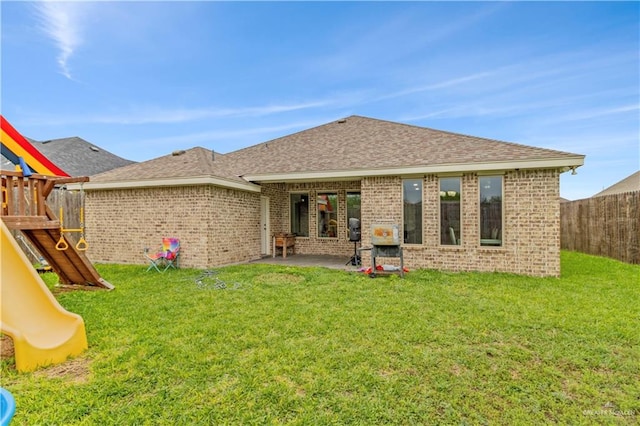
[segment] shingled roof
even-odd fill
[[[196,147],[188,150],[177,150],[170,154],[150,160],[114,169],[91,177],[90,186],[94,188],[105,187],[111,187],[113,182],[120,182],[122,186],[142,187],[147,186],[171,186],[181,184],[196,184],[211,183],[225,186],[258,191],[258,187],[241,178],[232,166],[226,160],[225,156],[202,147]]]
[[[353,115],[349,117],[223,155],[215,153],[215,161],[211,151],[204,148],[194,148],[179,155],[170,155],[92,176],[91,182],[106,187],[107,182],[126,182],[132,186],[160,184],[167,184],[172,178],[185,182],[190,178],[220,178],[222,182],[237,184],[309,180],[356,179],[365,176],[514,169],[519,168],[558,168],[566,170],[583,165],[583,155],[470,136]]]
[[[634,173],[611,186],[596,194],[592,197],[623,193],[627,192],[640,191],[640,170]]]
[[[583,165],[584,156],[576,154],[471,136],[355,115],[227,154],[228,159],[247,180],[265,181],[270,180],[269,174],[277,179],[286,174],[317,176],[323,174],[344,175],[347,171],[354,176],[393,174],[401,172],[457,171],[491,169],[538,167],[534,164],[565,167]]]
[[[79,137],[69,137],[40,142],[29,138],[27,138],[39,151],[56,165],[71,176],[88,176],[134,163],[133,161],[125,159],[94,145]],[[2,156],[2,169],[11,169],[15,166]]]

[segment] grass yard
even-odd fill
[[[85,318],[90,348],[83,355],[59,365],[24,374],[15,372],[13,358],[1,360],[2,386],[12,391],[18,405],[13,425],[41,425],[344,424],[636,424],[640,422],[640,266],[582,254],[562,252],[562,278],[533,278],[505,274],[414,271],[403,280],[395,276],[377,278],[318,268],[297,268],[255,264],[218,269],[219,275],[203,277],[198,270],[170,271],[162,275],[145,271],[143,266],[98,265],[102,276],[117,287],[114,291],[75,291],[56,294],[63,306]],[[216,284],[215,276],[226,283],[226,287]]]

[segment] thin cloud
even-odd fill
[[[67,78],[71,80],[72,78],[69,62],[76,50],[83,42],[81,34],[79,10],[82,6],[80,2],[61,2],[45,1],[34,3],[35,12],[39,22],[39,29],[49,38],[53,41],[59,51],[57,58],[57,62],[61,73]]]
[[[266,105],[257,107],[235,108],[218,108],[184,109],[158,110],[154,108],[147,110],[133,111],[129,114],[109,116],[91,117],[86,121],[92,121],[97,123],[122,124],[142,124],[183,123],[207,119],[241,117],[256,117],[307,109],[323,107],[327,105],[328,101],[313,101],[299,103]]]
[[[296,103],[271,104],[253,107],[235,108],[175,108],[169,109],[153,106],[146,106],[129,108],[127,112],[113,114],[89,115],[78,115],[59,117],[33,117],[33,123],[50,125],[91,124],[141,125],[150,124],[175,124],[192,122],[211,119],[247,117],[259,117],[302,110],[326,107],[334,103],[331,99]]]
[[[274,133],[277,134],[294,130],[299,130],[319,125],[327,120],[315,120],[311,121],[294,122],[282,125],[276,126],[257,127],[245,128],[237,130],[218,130],[176,135],[149,139],[137,140],[135,145],[172,146],[192,146],[199,143],[210,143],[218,141],[222,141],[228,144],[232,140],[236,139],[241,139],[252,136],[256,136],[256,140],[252,142],[253,144],[266,141],[272,138]]]
[[[427,16],[417,13],[415,8],[408,7],[402,12],[389,17],[385,22],[371,22],[363,21],[357,24],[349,25],[345,30],[331,34],[328,40],[348,40],[337,45],[333,53],[319,56],[314,60],[306,60],[304,65],[307,70],[321,70],[328,75],[344,76],[360,72],[375,74],[375,69],[388,66],[404,58],[423,54],[431,46],[437,45],[496,14],[507,6],[498,3],[488,6],[479,4],[475,11],[449,15]],[[411,28],[419,28],[409,37],[405,37]]]
[[[453,87],[489,77],[496,74],[496,72],[488,71],[490,72],[483,72],[446,80],[439,82],[427,85],[409,88],[384,95],[382,95],[373,100],[373,102],[405,96],[419,93],[427,91],[436,90]]]
[[[515,103],[511,100],[516,96],[504,96],[499,94],[493,97],[487,97],[480,100],[473,100],[465,99],[459,100],[455,105],[449,106],[437,106],[426,112],[402,116],[400,121],[407,121],[411,122],[429,119],[447,119],[472,118],[490,116],[494,118],[526,114],[530,115],[535,112],[542,113],[546,113],[550,108],[563,107],[574,103],[578,100],[586,98],[590,94],[573,97],[558,98],[554,99],[537,101],[528,101],[520,103]]]
[[[546,68],[541,70],[537,70],[532,63],[515,63],[489,70],[452,78],[417,86],[407,88],[380,96],[374,100],[377,101],[384,100],[416,94],[429,91],[433,91],[453,89],[466,85],[475,91],[487,92],[492,94],[499,93],[504,93],[509,87],[517,87],[519,90],[530,91],[529,87],[536,81],[540,81],[548,83],[550,77],[562,75],[566,74],[570,70],[567,68]],[[466,84],[483,80],[482,85],[477,84],[470,86]],[[513,94],[513,88],[508,92]]]
[[[591,120],[591,119],[621,114],[625,114],[631,112],[636,112],[640,111],[640,105],[636,104],[629,104],[631,105],[626,105],[615,107],[600,109],[596,109],[588,110],[573,114],[557,117],[549,121],[553,122],[578,121],[585,120]]]
[[[430,30],[425,32],[428,42],[432,44],[438,43],[445,39],[463,31],[496,14],[506,8],[508,5],[497,3],[488,3],[488,6],[485,5],[474,13],[465,13],[459,18],[436,28],[430,28]]]
[[[588,132],[578,133],[576,132],[568,136],[558,136],[551,134],[540,133],[532,137],[523,137],[518,142],[529,145],[540,146],[546,148],[570,152],[586,154],[590,162],[593,160],[606,158],[608,154],[612,152],[611,147],[615,145],[618,149],[625,148],[629,148],[630,152],[637,151],[637,136],[635,132],[621,131],[615,134],[609,133],[605,134]]]

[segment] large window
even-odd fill
[[[422,244],[422,179],[405,179],[403,182],[403,204],[404,212],[403,216],[404,222],[404,243],[409,244]]]
[[[502,246],[502,210],[503,188],[503,181],[501,176],[484,176],[479,178],[480,210],[480,245],[485,246]]]
[[[347,236],[349,238],[353,241],[360,240],[361,220],[361,192],[347,192],[346,195],[346,223],[349,229]],[[357,221],[352,223],[350,219],[357,219]],[[352,236],[351,232],[355,232]]]
[[[301,237],[309,237],[309,195],[305,193],[303,194],[290,194],[290,219],[291,233]]]
[[[317,215],[318,237],[323,238],[337,238],[338,222],[338,218],[337,214],[338,210],[338,197],[336,193],[317,193]]]
[[[440,178],[440,233],[442,245],[459,245],[461,241],[461,180],[459,177],[453,177],[449,178]]]

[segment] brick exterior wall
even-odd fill
[[[440,245],[439,224],[439,178],[434,175],[423,176],[423,245],[403,245],[404,263],[409,269],[424,268],[457,271],[496,271],[538,276],[560,276],[559,172],[555,170],[528,170],[507,172],[503,181],[503,244],[500,248],[479,246],[478,174],[466,174],[462,176],[462,202],[461,244],[457,246]],[[395,177],[364,178],[362,184],[363,237],[362,246],[370,246],[370,227],[372,223],[396,223],[402,227],[402,179]],[[370,264],[369,252],[363,252],[363,264]],[[399,265],[397,259],[384,259],[384,263]]]
[[[287,185],[283,183],[279,183],[277,184],[267,184],[263,185],[261,195],[269,197],[270,215],[270,229],[271,234],[276,233],[285,233],[289,232],[288,220],[289,210],[289,201],[287,189]]]
[[[285,232],[290,232],[290,193],[300,193],[304,192],[309,194],[309,237],[296,237],[295,252],[301,254],[309,254],[320,255],[325,254],[351,256],[354,252],[354,243],[349,241],[346,205],[346,192],[360,191],[360,181],[344,181],[342,182],[315,182],[280,184],[267,184],[262,186],[262,195],[270,196],[270,216],[272,233]],[[338,194],[337,232],[337,238],[318,238],[317,233],[317,207],[315,203],[318,193],[333,192]]]
[[[181,241],[180,265],[184,267],[206,268],[252,260],[260,257],[260,235],[259,231],[260,209],[260,194],[209,186],[187,186],[183,187],[169,187],[86,191],[86,235],[90,245],[87,254],[92,261],[105,263],[140,264],[146,263],[143,253],[145,246],[155,250],[160,246],[162,237],[167,236],[178,237]]]
[[[209,227],[203,229],[208,231],[209,238],[208,255],[208,266],[215,266],[238,263],[261,258],[260,221],[260,193],[247,192],[230,189],[211,187],[211,196],[213,203],[210,209]]]
[[[403,216],[402,181],[401,177],[367,177],[361,181],[264,184],[260,194],[209,186],[198,186],[86,191],[86,234],[90,244],[88,255],[95,262],[144,264],[143,247],[158,247],[163,236],[180,237],[182,246],[181,265],[187,267],[206,268],[258,259],[261,254],[260,225],[260,196],[269,197],[271,233],[290,232],[290,192],[305,192],[309,194],[309,237],[296,239],[296,253],[352,256],[355,244],[349,241],[346,211],[346,192],[361,190],[362,234],[362,247],[371,246],[370,228],[373,223],[396,223],[402,228]],[[503,173],[503,226],[501,247],[480,247],[479,240],[478,174],[473,173],[461,175],[461,244],[456,246],[440,246],[439,179],[434,175],[423,176],[423,237],[421,245],[404,245],[405,266],[411,269],[424,268],[454,271],[497,271],[538,276],[560,276],[560,237],[559,174],[558,170],[523,170]],[[336,192],[338,196],[338,238],[317,238],[317,208],[315,201],[319,192]],[[363,265],[371,264],[368,252],[363,251]],[[383,263],[398,264],[397,259],[384,259]]]

